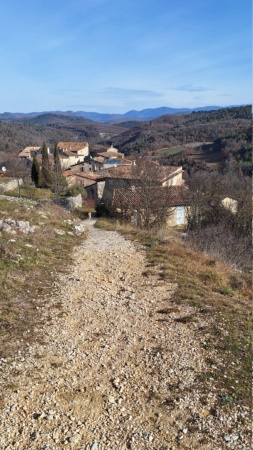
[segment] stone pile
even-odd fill
[[[35,232],[35,229],[32,225],[31,227],[28,221],[15,220],[11,218],[5,218],[7,219],[0,220],[0,231],[8,233],[12,235],[16,235],[19,232],[25,234],[30,234]]]

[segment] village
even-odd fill
[[[128,159],[112,145],[108,148],[103,148],[94,155],[90,155],[88,142],[59,142],[57,146],[62,175],[66,179],[68,187],[79,186],[84,187],[88,197],[93,200],[95,206],[113,206],[113,211],[120,216],[128,217],[137,224],[147,223],[147,219],[143,213],[145,201],[149,203],[149,209],[153,219],[148,218],[149,223],[166,218],[169,226],[187,225],[187,209],[189,205],[189,200],[181,166],[161,166],[156,162],[142,158],[136,159]],[[18,159],[23,161],[27,167],[31,168],[35,156],[41,167],[43,147],[27,147],[19,153]],[[48,157],[52,167],[54,163],[54,148],[47,146]],[[143,182],[146,184],[143,190]],[[149,187],[147,192],[147,184]]]

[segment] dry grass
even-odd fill
[[[2,184],[6,184],[14,179],[10,177],[2,177],[1,175],[0,180],[0,185]]]
[[[49,190],[51,189],[38,189],[31,185],[22,185],[20,188],[20,197],[21,197],[34,200],[41,200],[46,199],[53,198],[57,197]],[[10,196],[17,197],[19,196],[17,188],[16,190],[10,191],[5,192],[4,195]],[[0,180],[0,185],[1,183],[1,178]]]
[[[194,316],[181,317],[181,322],[188,324],[200,322],[204,318],[207,323],[205,327],[196,328],[196,333],[205,342],[204,347],[208,353],[216,354],[215,361],[210,362],[210,366],[216,366],[213,382],[220,393],[221,402],[229,403],[237,401],[249,406],[251,402],[251,305],[252,289],[251,274],[240,271],[189,248],[186,243],[175,230],[171,230],[167,233],[163,230],[153,235],[147,232],[134,229],[130,227],[107,221],[103,219],[98,221],[97,226],[112,230],[117,230],[130,239],[139,241],[146,249],[148,263],[144,275],[149,276],[155,274],[162,279],[177,283],[178,287],[168,308],[183,305],[194,307]],[[205,390],[205,380],[199,380]],[[167,309],[163,309],[159,314],[166,314]]]
[[[25,344],[41,338],[34,330],[42,323],[41,314],[41,300],[52,291],[52,286],[57,272],[67,270],[67,266],[71,261],[71,250],[80,238],[65,234],[61,236],[55,233],[55,229],[66,231],[71,231],[71,226],[66,225],[65,219],[71,219],[71,214],[59,206],[50,204],[38,205],[0,199],[1,219],[9,217],[15,219],[29,221],[30,225],[35,226],[35,233],[26,235],[19,233],[13,236],[4,232],[0,233],[1,246],[0,253],[0,357],[5,357],[15,350],[15,352]]]

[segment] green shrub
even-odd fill
[[[85,187],[81,185],[76,185],[74,186],[69,188],[67,194],[67,196],[76,196],[80,194],[85,198],[87,197],[87,193]]]

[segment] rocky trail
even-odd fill
[[[226,415],[217,406],[217,392],[212,388],[204,394],[198,387],[198,377],[206,371],[205,354],[201,344],[200,323],[182,323],[174,319],[193,313],[191,307],[173,305],[172,298],[177,286],[154,276],[143,276],[146,265],[145,253],[139,244],[128,241],[115,232],[95,229],[92,221],[86,222],[88,237],[75,248],[74,263],[67,274],[59,274],[51,291],[42,303],[45,319],[50,313],[53,319],[43,327],[43,342],[34,343],[27,348],[25,355],[17,355],[10,360],[0,360],[1,378],[2,387],[13,384],[13,389],[6,389],[1,413],[0,436],[0,450],[60,450],[65,449],[88,450],[144,450],[201,449],[205,450],[236,449],[246,450],[252,448],[241,431],[240,421],[247,413],[241,408],[233,409]],[[171,311],[166,315],[161,313],[166,308]]]

